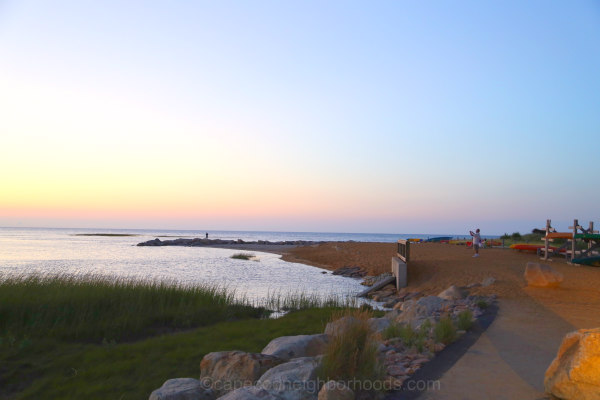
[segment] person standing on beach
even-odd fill
[[[472,257],[479,257],[479,253],[478,253],[481,242],[480,230],[478,227],[475,232],[471,231],[470,230],[470,234],[472,237],[472,245],[474,249],[475,253]]]

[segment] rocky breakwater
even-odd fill
[[[184,378],[168,380],[150,395],[150,400],[218,399],[225,400],[347,400],[382,397],[384,391],[368,392],[355,391],[345,382],[322,378],[319,372],[330,346],[334,346],[344,332],[352,332],[360,323],[353,313],[328,323],[323,334],[288,336],[273,339],[260,353],[248,353],[241,351],[225,351],[209,353],[200,361],[200,379]],[[382,373],[379,385],[383,391],[402,388],[406,380],[453,341],[461,337],[495,300],[495,296],[483,297],[469,295],[468,289],[451,286],[437,296],[407,295],[395,305],[394,310],[387,312],[383,317],[371,318],[367,321],[377,349],[375,357]]]
[[[158,238],[144,242],[138,243],[137,246],[190,246],[188,247],[200,246],[238,245],[243,246],[254,245],[277,246],[300,246],[320,244],[324,242],[297,240],[299,241],[278,241],[274,242],[261,240],[255,241],[245,241],[240,239],[234,240],[215,239],[195,238],[191,239],[181,238],[170,240],[161,240]]]

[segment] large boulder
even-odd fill
[[[453,285],[440,293],[437,297],[438,297],[445,300],[455,300],[462,299],[466,296],[465,295],[457,286]]]
[[[219,396],[241,387],[254,385],[257,380],[268,370],[285,361],[275,356],[256,353],[248,353],[240,351],[224,351],[208,353],[203,359],[200,364],[201,373],[200,378],[204,383],[209,385]]]
[[[253,386],[247,386],[235,390],[226,394],[217,400],[284,400],[281,396],[259,387]]]
[[[326,382],[318,393],[318,400],[355,400],[355,393],[342,382],[338,382],[333,380]]]
[[[600,328],[593,329],[583,329],[567,334],[562,342],[557,355],[545,373],[544,385],[547,392],[561,399],[596,400],[600,399]]]
[[[435,296],[425,296],[416,301],[414,300],[409,300],[404,302],[401,308],[401,312],[396,319],[396,322],[410,325],[414,327],[420,326],[423,322],[431,317],[442,308],[444,301],[442,298]]]
[[[382,318],[369,318],[368,322],[372,331],[377,333],[381,333],[391,325],[391,320],[385,317],[380,317]]]
[[[316,371],[319,366],[321,361],[321,357],[304,357],[294,359],[286,363],[281,364],[269,370],[263,375],[262,375],[255,386],[262,388],[287,400],[313,400],[317,398],[319,388],[319,384]]]
[[[149,400],[212,400],[216,398],[216,395],[212,389],[206,386],[199,380],[191,378],[178,378],[167,380],[160,388],[153,391],[149,396]]]
[[[563,280],[563,275],[548,265],[532,262],[528,262],[525,271],[524,276],[527,282],[528,286],[537,287],[557,287]]]
[[[287,361],[294,358],[303,357],[310,357],[319,355],[325,353],[328,342],[328,335],[324,334],[315,334],[311,335],[285,336],[274,339],[263,349],[261,353],[275,356]]]

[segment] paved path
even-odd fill
[[[535,400],[549,398],[544,393],[543,383],[544,373],[555,356],[562,339],[566,333],[575,330],[573,326],[532,299],[521,300],[500,300],[497,316],[488,328],[455,364],[450,367],[440,378],[439,390],[426,391],[416,398],[421,400],[456,399],[466,400],[501,399]]]

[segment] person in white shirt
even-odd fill
[[[481,245],[481,241],[480,230],[478,227],[475,232],[471,231],[470,230],[470,234],[473,238],[472,243],[475,253],[472,257],[479,257],[479,248]]]

